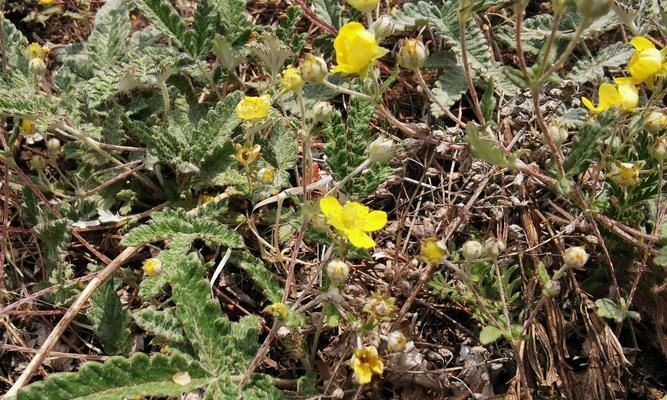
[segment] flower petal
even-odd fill
[[[599,88],[598,110],[602,111],[610,108],[615,105],[621,105],[622,100],[617,88],[613,85],[609,83],[602,83]]]
[[[353,229],[351,230],[347,230],[345,233],[349,240],[350,240],[351,244],[358,248],[371,248],[375,246],[375,242],[369,235],[362,231],[358,229]]]
[[[321,211],[327,219],[329,224],[338,230],[344,231],[346,229],[343,218],[343,208],[335,197],[328,196],[321,199],[319,203]]]
[[[387,221],[387,213],[383,211],[371,211],[365,218],[362,223],[360,227],[361,230],[368,232],[376,231],[382,229],[386,225]]]
[[[591,100],[585,97],[582,97],[581,100],[585,107],[589,109],[591,112],[595,112],[599,111],[597,109],[591,101]]]
[[[371,382],[372,374],[372,370],[367,365],[360,363],[355,362],[353,367],[355,375],[357,379],[360,384],[367,384]]]
[[[633,38],[631,42],[632,45],[634,46],[636,50],[640,51],[648,49],[652,49],[656,47],[655,46],[651,41],[646,38],[642,36],[638,36],[634,38]]]

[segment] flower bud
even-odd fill
[[[363,13],[367,13],[373,11],[377,6],[380,0],[347,0],[347,3],[357,10]]]
[[[60,150],[61,146],[60,141],[56,138],[52,138],[47,141],[47,151],[48,153],[50,158],[56,158]]]
[[[654,111],[649,114],[645,121],[644,125],[647,130],[652,133],[658,133],[664,130],[667,126],[667,115],[660,112]]]
[[[394,144],[393,140],[380,136],[369,145],[367,151],[370,162],[377,163],[386,164],[394,155]]]
[[[609,12],[613,3],[613,0],[574,0],[578,11],[586,18],[591,19],[595,19],[605,15]]]
[[[553,298],[554,297],[558,296],[558,293],[559,295],[561,289],[561,285],[559,281],[555,280],[549,280],[545,285],[542,292],[545,296]]]
[[[344,285],[347,278],[349,274],[349,266],[344,262],[340,260],[333,260],[327,264],[327,269],[326,267],[327,274],[332,282],[336,285]]]
[[[398,53],[398,61],[399,65],[407,69],[415,71],[419,69],[423,65],[429,54],[428,50],[421,40],[417,39],[408,39],[403,42]]]
[[[262,183],[265,184],[270,184],[273,182],[275,175],[274,171],[272,168],[264,167],[259,170],[257,174],[257,180]]]
[[[40,58],[35,58],[31,60],[30,60],[28,68],[31,75],[35,77],[41,78],[43,77],[45,73],[47,68],[45,62]]]
[[[557,125],[550,125],[549,128],[549,133],[554,143],[558,146],[560,146],[566,142],[568,138],[568,131],[565,127]]]
[[[394,33],[395,28],[395,24],[392,18],[388,15],[382,15],[374,22],[373,29],[377,40],[380,41],[383,39],[388,37]]]
[[[322,57],[318,56],[314,56],[311,54],[306,54],[305,59],[301,63],[301,75],[304,81],[308,83],[314,84],[321,83],[326,77],[328,73],[328,68],[326,62]]]
[[[667,136],[663,136],[658,138],[657,138],[653,144],[650,149],[651,154],[656,160],[663,161],[667,159]]]
[[[465,259],[469,261],[473,261],[479,259],[482,255],[484,250],[483,246],[479,241],[475,240],[469,240],[464,243],[462,247],[462,253]]]
[[[505,242],[497,238],[489,238],[484,242],[483,252],[485,256],[495,259],[507,248]]]
[[[442,263],[442,260],[446,257],[448,253],[446,245],[443,241],[433,237],[423,240],[421,243],[420,257],[425,261],[429,263],[434,265],[438,265]]]
[[[312,112],[312,116],[313,120],[317,123],[324,123],[328,122],[332,115],[334,111],[334,109],[331,103],[324,101],[320,101],[313,106]]]
[[[283,320],[287,318],[289,313],[288,308],[285,304],[281,302],[277,302],[270,305],[263,310],[269,313],[275,318]]]
[[[300,92],[304,85],[304,82],[301,76],[299,69],[289,66],[283,71],[282,76],[282,87],[285,92]]]
[[[46,166],[46,161],[43,156],[37,155],[36,155],[31,158],[31,168],[35,171],[39,172],[43,171]]]
[[[321,233],[328,233],[329,231],[329,225],[327,222],[326,218],[323,214],[318,212],[314,214],[311,220],[311,225],[316,232]]]
[[[581,269],[585,265],[589,258],[589,256],[586,252],[584,248],[580,246],[576,246],[568,248],[565,252],[564,251],[563,260],[566,266],[570,268]]]
[[[393,331],[388,334],[386,339],[388,347],[390,351],[397,352],[402,351],[405,347],[407,340],[403,333],[399,331]]]
[[[162,272],[162,261],[157,258],[148,258],[143,264],[143,269],[146,274],[150,277],[154,277],[158,275]]]

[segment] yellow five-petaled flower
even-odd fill
[[[634,84],[632,78],[615,78],[616,85],[605,83],[601,84],[599,88],[598,105],[596,106],[587,97],[582,97],[583,104],[591,111],[596,113],[604,111],[614,106],[621,106],[623,110],[629,111],[635,109],[639,101],[638,89]]]
[[[361,384],[366,384],[370,382],[374,373],[375,374],[382,375],[384,368],[384,366],[382,361],[375,346],[369,346],[361,348],[355,350],[353,355],[349,362],[353,369],[357,381]]]
[[[346,74],[358,74],[365,76],[372,62],[386,54],[389,51],[379,46],[373,33],[367,31],[363,25],[357,22],[350,22],[343,26],[340,30],[338,35],[334,41],[334,47],[336,52],[337,66],[331,71]]]
[[[321,199],[319,203],[322,212],[333,227],[348,238],[352,245],[359,248],[371,248],[375,246],[375,241],[366,233],[382,229],[387,224],[387,214],[383,211],[372,211],[367,207],[357,202],[347,202],[343,207],[335,197],[328,196]]]
[[[663,55],[650,40],[642,36],[637,36],[630,42],[636,49],[629,63],[628,71],[632,77],[634,83],[639,83],[651,80],[654,76],[660,72],[663,66]]]
[[[261,155],[261,146],[258,144],[252,145],[248,143],[243,145],[236,143],[234,144],[235,150],[235,154],[230,156],[246,167],[251,164],[258,159]]]
[[[241,120],[254,122],[266,118],[269,114],[271,106],[271,97],[268,95],[264,95],[259,97],[250,96],[246,96],[243,100],[239,102],[235,109],[236,114]]]

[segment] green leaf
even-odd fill
[[[153,307],[149,307],[137,311],[132,314],[134,320],[141,328],[158,337],[174,343],[185,343],[187,340],[182,325],[176,316],[173,308],[168,308],[162,311],[159,311]]]
[[[450,58],[450,62],[445,66],[442,74],[435,83],[432,92],[438,101],[431,104],[431,113],[436,117],[440,117],[444,115],[440,105],[447,109],[459,101],[468,90],[468,88],[463,67],[455,63]]]
[[[541,264],[538,264],[537,269],[538,276],[542,285],[544,285],[550,281],[551,277],[543,263],[539,263]]]
[[[187,27],[180,16],[177,11],[168,0],[136,0],[136,4],[139,9],[150,22],[178,45],[182,48],[191,51],[193,50],[192,41],[193,43],[192,33]]]
[[[86,52],[89,56],[93,67],[96,69],[104,68],[113,64],[125,53],[132,29],[129,13],[129,3],[124,0],[111,0],[104,3],[95,16],[95,25],[86,43]]]
[[[28,41],[22,33],[7,19],[3,16],[0,16],[0,23],[4,38],[5,53],[7,58],[8,65],[11,69],[18,68],[24,76],[28,76],[28,62],[25,56],[25,52],[29,44]]]
[[[494,140],[480,135],[479,128],[473,122],[466,124],[466,138],[473,154],[477,157],[493,165],[506,168],[513,169],[517,168],[515,161],[516,156],[509,156],[498,146]]]
[[[246,10],[246,0],[211,0],[213,5],[219,16],[222,27],[223,34],[231,44],[234,44],[247,34],[252,28],[252,23],[249,19]]]
[[[211,48],[213,36],[215,35],[216,15],[213,5],[214,0],[201,0],[197,2],[197,6],[192,26],[192,44],[193,56],[196,58],[206,56]]]
[[[44,381],[29,385],[18,392],[17,400],[115,400],[142,396],[167,397],[176,397],[207,385],[215,379],[202,367],[180,355],[168,357],[159,353],[151,357],[142,353],[137,353],[130,358],[112,357],[103,364],[98,362],[88,362],[76,373],[69,372],[52,374]],[[174,382],[174,375],[186,372],[190,377],[190,382],[183,385]]]
[[[340,29],[341,25],[341,15],[342,11],[339,0],[313,0],[312,2],[315,12],[318,17],[337,29]]]
[[[240,125],[240,121],[234,111],[237,104],[243,99],[244,95],[241,91],[237,91],[227,95],[224,99],[216,104],[199,122],[193,137],[191,161],[200,166],[204,161],[206,157],[211,155],[215,150],[225,145],[231,138],[234,130]]]
[[[176,305],[175,312],[183,326],[186,336],[195,349],[200,360],[205,367],[216,374],[223,373],[243,373],[250,364],[255,355],[258,348],[258,335],[259,325],[255,317],[243,318],[237,323],[231,323],[224,315],[217,300],[211,299],[211,287],[208,281],[202,278],[203,270],[202,265],[195,254],[191,254],[181,260],[180,267],[172,281],[172,297]]]
[[[293,52],[297,54],[301,52],[305,44],[307,36],[306,32],[300,33],[296,30],[299,22],[303,16],[303,11],[301,7],[297,5],[293,6],[290,6],[282,16],[277,29],[276,32],[277,37],[282,41],[288,44]]]
[[[596,159],[597,154],[600,152],[604,142],[611,133],[611,130],[616,126],[618,114],[615,110],[611,109],[600,114],[583,125],[581,127],[574,137],[572,151],[567,156],[563,165],[567,176],[574,176],[584,172],[590,164],[591,160]]]
[[[130,335],[130,323],[131,319],[128,311],[124,309],[114,287],[112,279],[104,284],[94,292],[91,298],[91,307],[87,314],[88,319],[92,322],[94,332],[97,337],[102,343],[107,354],[115,355],[126,354],[130,351],[131,346]]]
[[[610,319],[620,323],[625,319],[626,315],[624,311],[620,309],[612,299],[606,298],[595,300],[595,304],[597,308],[596,313],[599,317]]]
[[[626,43],[620,41],[605,48],[594,57],[579,60],[565,78],[573,81],[578,84],[582,84],[587,82],[596,81],[603,77],[605,73],[604,68],[617,67],[627,64],[634,51],[633,47]]]
[[[147,224],[135,228],[124,237],[122,243],[126,246],[136,246],[143,243],[151,243],[172,238],[175,236],[183,235],[193,238],[199,238],[211,242],[234,248],[240,248],[244,246],[242,238],[232,230],[221,224],[201,218],[189,216],[182,210],[177,211],[169,209],[153,213],[151,221]]]
[[[479,339],[482,344],[485,345],[492,343],[499,339],[502,336],[503,332],[499,329],[493,326],[488,325],[481,330]]]
[[[495,120],[494,115],[495,110],[496,106],[496,100],[494,96],[494,89],[493,85],[488,85],[481,100],[481,106],[483,115],[486,121],[491,121]]]
[[[246,252],[234,252],[230,260],[233,265],[236,265],[245,271],[261,289],[268,300],[272,303],[280,302],[282,301],[283,293],[282,287],[275,276],[269,271],[261,260]]]
[[[667,267],[667,245],[665,245],[659,250],[658,255],[654,258],[654,262],[655,264],[663,267]]]
[[[69,245],[71,237],[71,221],[67,219],[58,219],[56,220],[41,223],[34,227],[35,233],[41,244],[41,248],[44,259],[49,267],[55,267],[61,261],[61,254]]]

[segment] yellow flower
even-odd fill
[[[269,184],[273,182],[274,180],[275,174],[273,169],[269,167],[264,167],[266,168],[261,168],[257,173],[257,178],[261,183],[265,184]]]
[[[640,182],[640,174],[642,163],[626,163],[617,161],[612,165],[612,169],[610,173],[610,178],[619,185],[624,186],[634,185]]]
[[[264,309],[276,318],[283,319],[283,320],[287,318],[288,316],[288,308],[285,304],[281,302],[276,302],[278,303],[274,303]]]
[[[373,11],[377,6],[379,2],[379,0],[347,0],[347,3],[351,5],[354,8],[363,13],[367,13]]]
[[[442,263],[442,260],[446,257],[448,253],[446,245],[443,241],[437,239],[437,238],[432,237],[425,239],[421,242],[421,247],[420,254],[421,258],[427,262],[434,265],[438,265]]]
[[[257,121],[266,118],[269,113],[271,105],[271,98],[268,94],[260,97],[247,96],[236,106],[235,111],[239,118],[246,121]]]
[[[38,4],[41,5],[49,5],[53,3],[53,0],[39,0]]]
[[[365,232],[373,232],[381,229],[387,224],[387,214],[383,211],[372,211],[367,207],[357,202],[347,202],[343,207],[334,197],[328,196],[321,199],[319,203],[322,212],[332,226],[348,238],[351,243],[356,247],[361,248],[371,248],[375,246],[375,241]]]
[[[633,79],[633,83],[640,83],[650,80],[661,70],[663,61],[663,56],[651,41],[642,36],[636,36],[631,42],[636,50],[629,63],[628,70]]]
[[[156,258],[151,258],[146,260],[143,264],[143,269],[146,274],[150,277],[154,277],[158,275],[162,272],[162,263],[160,259]]]
[[[33,42],[26,48],[25,55],[28,60],[32,60],[37,58],[46,59],[50,50],[48,47],[44,47],[37,43]]]
[[[235,154],[231,157],[233,158],[246,167],[251,164],[261,156],[261,147],[258,143],[253,146],[249,144],[241,145],[236,143],[234,144],[235,150]]]
[[[614,106],[620,106],[625,110],[633,110],[637,105],[639,100],[638,91],[631,78],[616,78],[617,86],[609,83],[604,83],[600,85],[598,99],[599,104],[596,107],[587,97],[582,97],[583,104],[591,111],[595,113],[604,111]]]
[[[22,134],[28,135],[33,133],[35,129],[34,126],[34,121],[30,120],[31,119],[24,118],[21,123],[20,132]]]
[[[353,369],[357,381],[361,384],[366,384],[371,382],[373,374],[382,375],[384,368],[384,366],[375,346],[369,346],[361,348],[355,350],[353,355],[349,362]]]
[[[371,63],[375,60],[385,55],[389,51],[378,46],[374,35],[366,30],[363,25],[357,22],[350,22],[343,26],[340,31],[334,42],[334,46],[336,53],[336,57],[338,64],[332,71],[347,74],[352,74],[356,73],[365,76]]]
[[[305,83],[301,76],[300,69],[289,66],[283,71],[282,76],[282,86],[284,91],[287,92],[291,91],[296,92],[300,91],[303,87]]]

